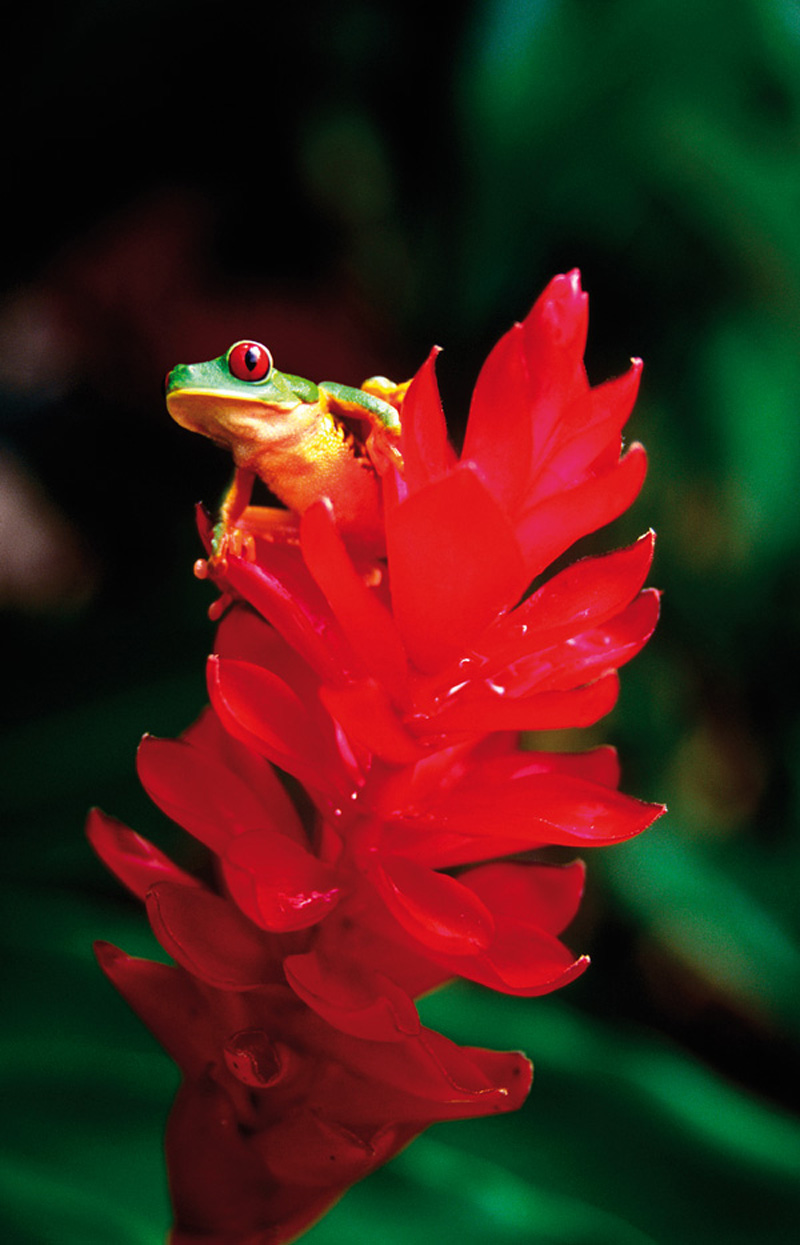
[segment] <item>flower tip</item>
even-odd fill
[[[103,940],[94,940],[93,945],[93,950],[99,966],[109,976],[115,966],[128,958],[122,950],[110,942]]]
[[[574,269],[566,274],[559,274],[553,278],[535,304],[525,323],[533,326],[538,323],[553,347],[565,347],[572,341],[584,346],[588,319],[588,295],[581,288],[580,270]]]
[[[632,441],[625,449],[624,453],[619,461],[619,466],[624,468],[629,474],[629,495],[630,499],[622,509],[627,509],[638,495],[644,483],[648,468],[648,457],[644,445],[638,441]]]
[[[425,379],[432,385],[436,385],[435,373],[436,369],[436,362],[443,349],[440,345],[433,345],[425,359],[412,379],[409,389],[418,387],[421,382]],[[405,411],[405,406],[407,395],[405,396],[403,410]]]
[[[585,861],[580,856],[571,861],[567,867],[572,871],[579,884],[578,888],[580,897],[582,898],[586,882],[587,870],[587,866]]]
[[[111,844],[116,844],[122,835],[129,833],[123,823],[107,814],[98,807],[92,807],[87,818],[85,831],[88,841],[101,860],[107,863],[105,849]]]
[[[97,806],[92,806],[88,812],[86,824],[86,833],[90,840],[95,830],[97,823],[103,820],[107,815]]]

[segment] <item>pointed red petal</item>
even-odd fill
[[[511,513],[524,498],[533,459],[533,431],[529,397],[530,383],[523,345],[524,334],[521,324],[515,324],[495,345],[482,367],[473,394],[461,461],[475,463],[492,494],[506,511]]]
[[[523,652],[513,656],[507,666],[491,669],[491,679],[487,670],[479,671],[487,688],[502,686],[505,695],[515,699],[554,690],[565,691],[590,682],[630,661],[645,645],[655,628],[659,614],[659,593],[651,588],[645,591],[615,617],[598,627],[570,634],[556,642],[537,647],[532,635],[528,653]],[[489,665],[495,667],[496,657]]]
[[[612,788],[619,786],[620,773],[619,760],[615,749],[607,744],[587,751],[572,753],[516,749],[512,752],[495,757],[488,756],[485,760],[476,757],[477,762],[465,776],[468,782],[474,781],[481,785],[504,785],[516,779],[532,775],[554,775],[566,778],[571,776]]]
[[[245,661],[272,671],[279,671],[281,679],[287,684],[299,699],[310,705],[315,703],[319,677],[302,655],[274,628],[249,607],[240,606],[229,609],[217,629],[214,644],[214,653],[218,658]]]
[[[493,836],[468,834],[438,828],[426,822],[399,821],[391,828],[390,837],[393,852],[435,870],[446,869],[463,865],[472,865],[527,850],[531,844],[511,835],[504,837],[499,832]]]
[[[454,830],[437,817],[432,805],[440,792],[431,791],[419,799],[407,801],[405,807],[416,806],[421,810],[418,820],[403,815],[403,805],[399,803],[385,814],[392,821],[386,832],[393,853],[411,858],[420,864],[439,869],[497,859],[530,848],[530,838],[520,841],[518,827],[512,824],[507,835],[501,827],[491,834],[465,832],[463,827]],[[472,772],[477,783],[497,788],[527,775],[540,774],[573,775],[583,780],[613,788],[619,784],[619,766],[615,750],[609,747],[601,747],[585,753],[518,752],[479,763]],[[464,874],[460,879],[466,882],[470,874]]]
[[[230,840],[224,857],[225,877],[233,897],[249,918],[268,931],[283,932],[310,927],[325,917],[338,902],[341,895],[337,872],[317,859],[314,855],[283,835],[264,830],[253,830]]]
[[[269,811],[269,824],[283,834],[303,842],[305,835],[291,799],[273,767],[262,755],[247,746],[224,729],[212,708],[208,707],[197,721],[181,737],[203,756],[222,763],[256,794],[262,808]]]
[[[651,566],[656,535],[651,529],[629,547],[602,556],[581,559],[557,574],[534,593],[520,606],[501,620],[486,636],[487,647],[495,642],[515,643],[520,648],[523,636],[531,643],[552,642],[566,635],[573,635],[590,626],[598,626],[624,609],[639,592]]]
[[[553,278],[521,325],[515,325],[498,343],[486,361],[477,382],[470,412],[462,460],[477,462],[493,495],[509,513],[522,504],[530,489],[538,465],[547,458],[552,437],[558,438],[562,416],[576,397],[588,391],[582,362],[588,318],[588,299],[581,291],[578,271]]]
[[[532,1084],[533,1064],[520,1052],[506,1052],[470,1047],[462,1047],[463,1054],[472,1059],[491,1083],[497,1086],[505,1099],[504,1105],[495,1110],[512,1111],[518,1110],[523,1104]]]
[[[635,442],[615,467],[601,475],[594,476],[572,489],[553,495],[529,510],[517,524],[517,535],[524,553],[530,579],[534,578],[581,537],[597,530],[619,516],[633,503],[643,484],[647,466],[646,454],[642,446]]]
[[[318,954],[312,953],[288,956],[283,962],[286,979],[297,995],[322,1018],[339,1030],[359,1038],[382,1042],[398,1042],[419,1032],[420,1024],[416,1009],[408,994],[383,974],[363,969],[359,965],[345,963],[335,966],[329,962],[322,963]]]
[[[148,915],[157,938],[166,951],[190,973],[211,985],[224,990],[241,990],[280,980],[280,966],[276,964],[273,944],[231,903],[208,892],[167,883],[160,883],[150,889],[147,896]]]
[[[321,701],[335,719],[339,722],[350,739],[391,763],[403,765],[411,764],[425,757],[425,751],[405,728],[383,688],[373,681],[363,681],[344,688],[323,687],[320,692]]]
[[[534,439],[532,467],[544,460],[552,443],[560,438],[564,414],[577,399],[589,391],[583,364],[588,324],[588,297],[581,289],[578,269],[552,279],[523,322],[523,344],[531,385],[531,413]]]
[[[478,867],[460,875],[460,880],[477,894],[492,912],[503,912],[554,935],[560,934],[570,923],[578,911],[584,888],[586,870],[582,861],[576,860],[566,865],[498,863]]]
[[[448,441],[446,425],[435,374],[435,361],[440,349],[435,346],[414,378],[404,398],[401,415],[402,423],[401,445],[404,464],[404,476],[408,490],[412,493],[446,473],[455,463],[455,454]]]
[[[497,730],[552,730],[592,725],[612,710],[619,694],[619,678],[613,670],[587,686],[565,691],[547,691],[520,698],[506,697],[504,688],[489,683],[469,685],[457,693],[434,715],[413,724],[422,737],[436,738],[437,733],[472,732],[479,734]]]
[[[492,917],[485,905],[456,879],[433,871],[411,860],[396,856],[382,856],[372,875],[372,880],[391,913],[412,936],[436,951],[444,951],[454,956],[465,957],[476,955],[491,942],[493,931]]]
[[[477,959],[464,962],[463,975],[489,988],[524,997],[535,997],[561,989],[582,974],[590,964],[587,956],[575,957],[557,938],[522,921],[508,920],[499,925],[497,935],[491,946],[484,955]]]
[[[211,657],[208,666],[209,693],[216,712],[226,729],[281,768],[293,774],[313,790],[332,790],[337,793],[350,789],[331,740],[325,738],[306,707],[284,681],[271,672],[249,663]]]
[[[548,671],[544,663],[537,673],[535,686],[543,691],[568,689],[600,676],[610,668],[617,669],[628,662],[640,652],[654,631],[659,617],[660,595],[654,588],[643,591],[632,603],[615,618],[601,626],[569,638],[562,644],[555,645],[547,654]],[[522,686],[526,691],[529,685],[521,662],[516,672]]]
[[[407,678],[407,661],[401,639],[391,614],[357,572],[337,530],[332,506],[326,498],[306,509],[301,521],[301,545],[307,565],[330,605],[352,648],[358,655],[366,670],[393,693],[402,694]]]
[[[591,390],[581,397],[563,416],[558,438],[542,467],[530,496],[530,501],[538,502],[558,490],[568,489],[579,483],[604,454],[613,453],[614,461],[619,457],[621,446],[620,433],[632,411],[638,391],[642,367],[641,360],[632,360],[632,366],[628,373]]]
[[[94,950],[101,969],[139,1017],[187,1076],[200,1076],[207,1067],[211,1030],[207,1003],[198,987],[186,973],[174,966],[130,956],[111,944],[104,942],[95,942]]]
[[[140,899],[144,899],[147,891],[153,883],[164,880],[177,882],[187,886],[202,886],[201,882],[174,864],[169,858],[146,839],[98,809],[92,809],[87,824],[87,835],[96,853],[112,872]]]
[[[360,668],[327,603],[302,561],[299,550],[269,548],[267,558],[255,563],[238,558],[230,558],[226,578],[228,584],[257,610],[311,666],[323,679],[337,681],[345,673],[357,673]]]
[[[555,774],[535,774],[517,778],[499,787],[493,782],[483,782],[480,773],[469,777],[459,787],[426,810],[426,819],[446,830],[476,836],[497,834],[502,838],[517,837],[521,848],[548,844],[598,846],[625,840],[643,831],[664,812],[663,806],[645,803],[603,786],[574,777]]]
[[[519,598],[528,581],[514,534],[501,510],[472,469],[463,465],[439,481],[421,490],[397,508],[387,525],[391,590],[395,616],[411,660],[423,671],[435,671],[471,647],[486,626]]]
[[[396,1130],[388,1126],[375,1130],[366,1140],[334,1119],[323,1119],[315,1107],[303,1104],[273,1124],[268,1131],[258,1136],[256,1143],[272,1178],[306,1193],[313,1190],[348,1187],[388,1160],[396,1150]],[[294,1232],[291,1237],[282,1235],[260,1238],[266,1243],[294,1240]],[[242,1242],[238,1236],[235,1240],[242,1245],[261,1245],[261,1241]]]
[[[171,818],[218,854],[223,853],[231,836],[271,824],[270,810],[253,791],[225,766],[183,740],[166,740],[146,735],[139,746],[137,763],[140,780],[153,801]],[[299,821],[295,818],[294,834],[300,839],[303,833]]]
[[[467,1115],[479,1115],[516,1110],[522,1103],[529,1092],[532,1076],[532,1065],[520,1052],[500,1052],[470,1047],[459,1047],[444,1036],[432,1030],[422,1029],[421,1040],[430,1059],[440,1066],[451,1086],[449,1096],[445,1090],[444,1101],[450,1103],[446,1118],[456,1118]],[[457,1101],[460,1096],[463,1106]]]
[[[327,1045],[332,1056],[347,1066],[354,1066],[360,1081],[360,1092],[355,1095],[347,1082],[348,1097],[342,1100],[341,1117],[354,1124],[360,1119],[431,1121],[484,1115],[514,1109],[521,1104],[530,1087],[531,1065],[521,1054],[488,1051],[459,1046],[435,1031],[423,1028],[417,1037],[396,1043],[355,1042],[333,1030]]]

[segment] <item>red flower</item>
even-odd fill
[[[531,1074],[522,1056],[458,1048],[420,1025],[414,998],[456,975],[513,995],[532,996],[563,986],[587,967],[559,939],[580,903],[585,867],[544,863],[538,850],[552,844],[574,849],[616,843],[641,832],[664,810],[619,793],[616,754],[609,747],[578,754],[523,750],[518,732],[592,725],[614,706],[620,667],[641,649],[657,623],[658,593],[642,588],[653,554],[652,532],[620,552],[580,560],[525,595],[531,582],[581,537],[612,520],[634,500],[645,474],[644,450],[635,444],[622,456],[621,429],[633,405],[641,365],[609,384],[590,388],[582,364],[588,308],[576,273],[553,280],[524,322],[499,341],[477,380],[461,459],[448,444],[431,354],[402,399],[400,452],[370,448],[382,482],[387,557],[371,564],[341,537],[331,503],[322,498],[299,521],[299,546],[253,537],[246,556],[212,557],[207,570],[234,604],[222,621],[207,671],[212,708],[179,740],[142,740],[139,776],[155,803],[207,848],[215,866],[213,887],[180,871],[152,845],[98,812],[89,825],[100,856],[146,904],[154,932],[178,967],[131,960],[112,948],[100,952],[104,969],[180,1064],[186,1077],[167,1134],[178,1245],[197,1239],[243,1245],[285,1241],[308,1226],[348,1185],[391,1155],[431,1121],[512,1108],[522,1102]],[[201,514],[201,535],[211,551],[211,526]]]

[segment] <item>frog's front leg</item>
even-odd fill
[[[295,544],[299,538],[297,515],[279,508],[249,505],[257,473],[253,469],[237,467],[231,484],[226,493],[220,506],[218,519],[214,527],[211,560],[213,566],[223,571],[228,556],[245,557],[251,560],[255,557],[254,538]]]
[[[255,472],[250,469],[236,467],[232,482],[225,494],[219,509],[218,518],[213,530],[211,561],[213,566],[223,570],[228,556],[241,556],[243,552],[248,556],[252,557],[254,551],[248,544],[247,538],[240,525],[240,520],[249,504],[255,479]],[[252,546],[252,537],[249,543]]]
[[[220,506],[219,515],[214,534],[215,554],[219,551],[218,546],[221,541],[231,541],[237,528],[237,522],[245,510],[249,505],[255,480],[255,471],[251,469],[236,467],[232,482],[227,491]]]

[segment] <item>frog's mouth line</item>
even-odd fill
[[[230,439],[216,435],[216,431],[223,422],[220,416],[220,409],[224,404],[217,391],[192,388],[182,389],[178,388],[168,392],[166,396],[167,411],[176,423],[190,431],[196,432],[226,447],[230,447]],[[231,409],[241,412],[246,410],[259,419],[264,419],[264,406],[257,399],[237,398],[231,400]],[[274,409],[288,415],[299,404],[295,402],[282,407],[276,403]]]

